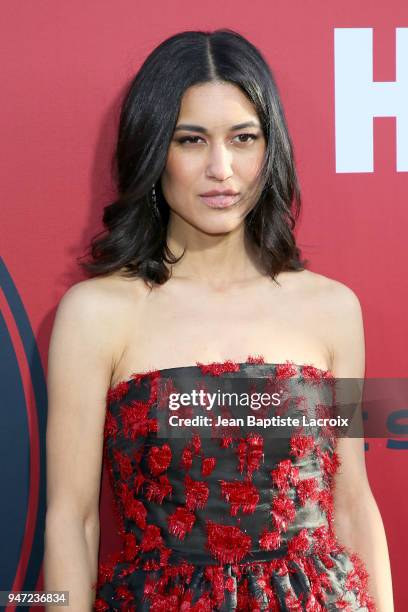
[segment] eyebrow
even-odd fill
[[[189,124],[179,124],[175,129],[175,131],[182,131],[180,130],[188,131],[192,131],[207,134],[208,130],[202,126]],[[261,127],[258,123],[254,121],[249,121],[237,125],[231,126],[230,130],[233,131],[242,129],[250,127]]]

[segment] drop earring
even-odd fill
[[[158,215],[159,215],[159,211],[157,203],[157,199],[155,187],[155,184],[152,185],[151,196],[152,204],[154,212]]]

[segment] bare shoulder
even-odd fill
[[[359,317],[361,314],[361,306],[360,301],[356,293],[347,285],[339,281],[319,273],[313,272],[309,270],[305,270],[300,273],[303,276],[302,281],[305,291],[309,292],[315,296],[317,301],[317,314],[329,315],[341,320],[346,317],[353,316]],[[320,304],[321,310],[319,308]]]
[[[311,285],[317,289],[316,294],[318,303],[316,311],[321,320],[321,325],[325,331],[326,339],[332,358],[332,369],[335,375],[339,377],[359,378],[364,376],[365,366],[365,345],[363,315],[360,300],[356,293],[344,283],[320,274],[312,273],[310,280]]]
[[[103,434],[106,411],[106,396],[117,353],[120,348],[120,327],[121,316],[129,301],[128,294],[136,286],[131,284],[125,289],[120,278],[106,276],[82,281],[70,287],[63,296],[59,303],[52,331],[48,354],[47,388],[48,392],[47,437],[47,517],[75,516],[84,521],[98,516],[98,509],[103,442]]]
[[[71,286],[65,293],[60,301],[59,308],[70,308],[78,311],[78,314],[85,314],[96,311],[101,314],[104,312],[108,313],[113,307],[118,305],[121,284],[119,278],[115,276],[105,276],[87,279],[79,282]]]
[[[339,306],[341,308],[342,306],[352,308],[359,305],[359,300],[355,292],[347,285],[337,280],[310,270],[303,270],[302,272],[298,273],[305,289],[313,292],[321,298],[326,298],[328,301],[333,300],[333,307]]]
[[[66,318],[68,323],[86,326],[88,333],[93,333],[101,337],[101,333],[113,350],[120,345],[121,337],[126,328],[126,322],[135,306],[148,291],[142,279],[127,279],[115,274],[83,280],[71,286],[65,293],[61,299],[58,307],[57,316]]]

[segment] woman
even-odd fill
[[[354,292],[341,283],[308,270],[292,235],[300,208],[300,196],[290,139],[274,78],[259,51],[242,36],[226,29],[213,32],[182,32],[165,41],[151,53],[132,82],[122,107],[116,155],[118,199],[104,210],[107,234],[92,241],[92,260],[83,265],[95,276],[72,287],[60,302],[50,344],[48,384],[50,405],[47,435],[48,496],[45,571],[47,589],[69,590],[71,610],[375,610],[389,612],[393,609],[389,561],[383,525],[367,480],[362,438],[338,438],[337,446],[293,437],[283,445],[260,436],[215,440],[193,435],[181,440],[157,438],[156,386],[162,377],[195,374],[206,379],[273,375],[282,382],[294,378],[317,382],[333,378],[362,378],[364,374],[364,336],[360,304]],[[108,563],[98,563],[100,473],[104,453],[117,503],[119,533],[123,536],[123,549]]]

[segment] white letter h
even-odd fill
[[[373,116],[396,116],[396,126],[397,172],[408,171],[408,28],[396,28],[396,80],[391,82],[373,82],[373,46],[372,42],[373,32],[372,28],[335,28],[334,35],[335,71],[335,113],[336,173],[373,172]]]

